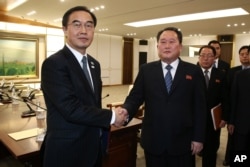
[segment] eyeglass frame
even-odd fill
[[[215,55],[211,54],[203,54],[199,55],[201,58],[215,58]]]
[[[94,23],[95,22],[89,21],[88,21],[84,23],[78,20],[74,20],[73,22],[68,24],[68,25],[72,25],[74,29],[78,30],[83,28],[83,25],[85,29],[89,31],[93,30],[95,28]]]

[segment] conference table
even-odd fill
[[[39,152],[42,142],[36,140],[36,136],[26,138],[18,140],[14,139],[8,134],[36,128],[40,128],[45,126],[44,121],[38,120],[35,116],[22,118],[21,116],[22,112],[30,110],[24,102],[19,101],[18,104],[14,104],[10,103],[6,104],[0,104],[0,142],[9,152],[13,157],[23,163],[27,163],[32,164],[33,167],[41,167],[41,162]],[[103,164],[104,167],[135,167],[136,165],[137,140],[138,130],[141,126],[142,120],[134,118],[126,127],[118,128],[111,126],[111,132],[110,134],[108,154],[105,156]],[[38,96],[33,101],[35,105],[38,100],[41,107],[45,108],[43,96]],[[36,106],[30,105],[32,109],[36,110]]]

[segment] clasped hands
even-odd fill
[[[128,113],[126,109],[121,107],[118,107],[114,109],[115,115],[115,121],[113,125],[117,127],[120,127],[124,125],[124,124],[128,122],[129,117]]]

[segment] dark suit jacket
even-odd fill
[[[224,72],[227,72],[229,70],[230,66],[231,65],[226,62],[220,59],[218,61],[218,67],[216,67]]]
[[[227,94],[227,90],[225,86],[226,84],[226,74],[220,70],[216,68],[212,68],[211,75],[209,81],[209,85],[207,89],[207,102],[209,119],[212,124],[211,113],[211,109],[220,103],[222,104],[223,111],[222,115],[222,119],[225,120],[226,120],[227,117],[225,109],[226,98]]]
[[[240,65],[241,66],[236,66],[229,69],[228,71],[227,78],[227,83],[230,90],[235,76],[236,72],[242,70],[242,66]]]
[[[55,166],[66,167],[80,166],[89,167],[93,167],[96,160],[100,144],[100,128],[109,128],[112,115],[112,111],[101,109],[101,96],[102,82],[100,76],[100,65],[95,59],[88,55],[88,59],[94,86],[95,92],[93,92],[86,78],[80,65],[70,50],[65,45],[65,47],[44,61],[42,67],[41,86],[44,96],[47,108],[47,133],[44,143],[44,166],[49,167]]]
[[[228,70],[227,75],[226,84],[227,94],[226,101],[227,99],[226,107],[227,107],[226,111],[228,112],[227,115],[227,119],[228,123],[230,120],[231,104],[230,99],[231,89],[233,82],[235,76],[237,72],[242,70],[242,66],[241,65],[239,66],[233,67]]]
[[[200,68],[192,64],[184,62],[180,60],[172,85],[170,93],[168,94],[164,79],[162,68],[161,61],[152,62],[141,66],[133,87],[129,95],[125,100],[124,107],[129,111],[130,119],[131,119],[138,109],[140,105],[144,102],[145,106],[145,110],[142,128],[141,140],[141,144],[144,149],[150,153],[155,154],[161,154],[167,151],[170,154],[175,155],[179,155],[190,152],[191,141],[204,142],[205,127],[206,121],[205,115],[206,110],[204,77],[202,75]]]
[[[206,92],[207,102],[207,114],[206,135],[206,139],[204,145],[203,151],[202,152],[203,158],[202,162],[203,166],[216,166],[216,158],[217,150],[219,149],[220,141],[220,129],[216,130],[217,131],[214,130],[213,121],[211,113],[211,109],[221,103],[222,107],[222,119],[226,121],[226,112],[224,108],[226,100],[225,101],[226,94],[226,90],[225,85],[226,77],[225,73],[220,70],[216,68],[212,68],[208,87]]]
[[[250,69],[246,69],[246,70],[239,71],[235,76],[235,77],[231,90],[231,102],[232,106],[230,123],[234,125],[235,125],[235,131],[236,131],[240,134],[249,134],[250,128],[250,120],[249,122],[250,114],[250,110],[249,106],[250,98],[249,94],[250,90]]]

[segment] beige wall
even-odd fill
[[[123,37],[119,36],[108,35],[96,33],[92,45],[88,48],[87,52],[101,62],[102,78],[104,85],[117,85],[122,83],[122,59],[123,41]],[[5,31],[18,33],[18,32],[22,33],[44,35],[46,39],[40,39],[39,44],[39,68],[41,68],[41,65],[44,59],[63,47],[64,43],[64,38],[63,31],[60,29],[33,26],[16,24],[10,23],[0,22],[0,31]],[[148,39],[148,46],[139,46],[139,39],[134,39],[134,45],[133,76],[134,80],[138,72],[139,58],[139,52],[143,51],[148,53],[147,58],[148,62],[154,61],[159,59],[157,53],[156,44],[156,38]],[[233,54],[232,65],[233,66],[239,65],[238,51],[241,46],[250,44],[250,35],[241,35],[235,34]],[[216,39],[216,36],[201,36],[199,37],[184,37],[183,42],[183,46],[198,46],[205,45],[211,40]],[[197,57],[189,57],[187,52],[183,52],[181,58],[184,60],[195,64],[197,61]],[[39,84],[31,84],[31,87],[39,87]],[[40,81],[40,77],[36,80]]]

